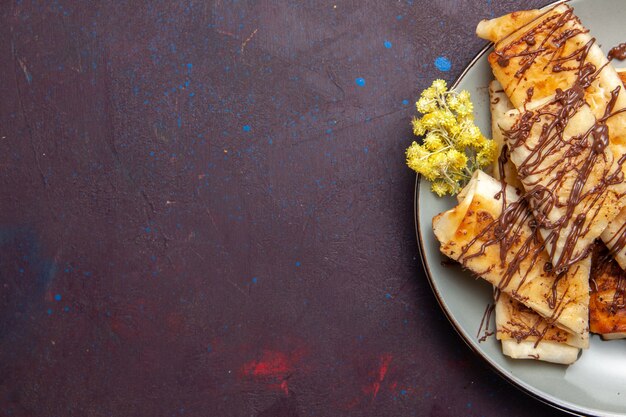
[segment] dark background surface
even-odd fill
[[[403,151],[412,140],[409,122],[418,93],[436,77],[453,81],[484,44],[473,34],[477,20],[546,3],[542,1],[291,1],[6,1],[0,5],[0,182],[0,416],[360,416],[555,415],[555,411],[509,386],[466,347],[442,314],[421,269],[412,222],[414,176],[404,165]]]

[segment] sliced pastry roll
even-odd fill
[[[580,339],[568,332],[553,325],[548,324],[547,320],[532,310],[515,300],[505,293],[499,293],[495,298],[496,338],[501,341],[502,349],[504,354],[515,359],[532,359],[562,364],[570,364],[576,361],[579,355]],[[498,146],[498,153],[499,157],[492,166],[492,170],[496,179],[504,178],[506,183],[522,191],[523,187],[519,180],[515,166],[503,151],[505,145],[502,130],[499,125],[504,116],[514,108],[497,79],[489,84],[490,107],[492,126],[492,137]]]
[[[608,127],[602,121],[598,121],[582,98],[582,89],[571,88],[543,101],[530,103],[524,111],[514,110],[507,112],[500,122],[512,160],[516,167],[538,226],[546,245],[552,263],[557,273],[564,271],[581,259],[588,256],[592,244],[619,213],[622,207],[622,197],[626,187],[622,170],[623,158],[617,159],[609,148]]]
[[[532,359],[562,364],[570,364],[576,361],[580,352],[581,342],[579,338],[564,330],[548,323],[547,320],[505,293],[500,293],[497,299],[495,307],[496,331],[496,338],[501,341],[503,353],[508,356],[517,359]]]
[[[622,269],[626,269],[626,209],[622,209],[618,216],[613,219],[602,233],[601,238],[608,248],[611,256],[615,259]],[[616,69],[617,72],[622,82],[626,82],[626,69]]]
[[[494,50],[488,57],[494,74],[515,108],[521,108],[529,101],[553,96],[558,89],[567,90],[579,83],[585,91],[586,99],[597,118],[603,117],[606,102],[611,100],[612,93],[619,88],[615,109],[626,108],[626,94],[623,90],[623,85],[618,74],[594,39],[580,21],[570,6],[565,3],[540,10],[519,11],[490,20],[481,21],[477,27],[478,36],[494,42]],[[615,137],[613,141],[623,145],[626,141],[625,116],[616,116],[610,123],[615,125]]]
[[[502,187],[502,183],[478,170],[458,198],[460,202],[456,207],[433,218],[433,230],[440,243],[441,252],[460,263],[465,267],[492,284],[499,290],[540,314],[547,322],[568,331],[578,340],[577,346],[588,347],[588,317],[590,256],[577,263],[565,273],[557,276],[550,267],[550,260],[546,253],[542,238],[537,231],[530,211],[524,201],[519,199],[518,191],[510,186]]]

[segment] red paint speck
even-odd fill
[[[380,391],[381,385],[389,369],[390,364],[393,358],[392,354],[386,353],[380,356],[380,364],[377,371],[377,379],[371,384],[365,387],[363,391],[366,393],[372,393],[372,400],[375,399],[379,391]]]
[[[257,377],[274,377],[283,378],[292,371],[292,361],[285,353],[277,351],[264,351],[260,360],[254,360],[244,364],[243,369],[242,368],[244,374]]]
[[[296,350],[285,352],[274,350],[263,350],[259,358],[248,362],[243,365],[241,369],[241,376],[244,378],[252,378],[262,383],[269,389],[282,392],[286,395],[289,395],[290,389],[288,381],[293,374],[304,371],[301,362],[306,353],[306,349],[294,349]]]
[[[388,354],[383,354],[381,357],[381,365],[379,369],[379,380],[382,382],[389,368],[389,364],[390,364],[393,358],[392,355],[387,353]]]

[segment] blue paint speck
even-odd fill
[[[65,311],[63,312],[69,312],[70,310],[69,306],[65,306],[63,310]]]
[[[438,70],[445,72],[449,71],[451,68],[451,61],[447,58],[443,56],[440,56],[435,59],[435,65]]]
[[[146,233],[150,233],[151,231],[151,229],[148,225],[146,228],[145,226],[145,231]]]
[[[156,156],[155,155],[155,152],[153,151],[152,151],[148,154],[152,157]]]
[[[49,308],[48,310],[47,308],[47,314],[50,315],[52,314],[53,310]]]
[[[364,153],[366,153],[367,155],[368,151],[368,147],[364,147],[363,149]]]
[[[391,42],[387,40],[385,40],[384,43],[385,48],[389,49],[392,48],[392,42]]]
[[[301,266],[301,262],[300,261],[296,261],[295,264],[296,267],[300,267]]]
[[[402,389],[400,393],[403,395],[406,395],[407,393],[407,391],[403,389],[403,391]]]
[[[180,115],[179,115],[177,119],[177,123],[179,129],[180,128],[182,127],[182,119]]]
[[[193,65],[192,63],[187,63],[187,69],[190,70],[192,69]]]
[[[364,78],[360,77],[358,77],[355,79],[355,83],[359,86],[361,87],[365,86],[366,82]]]
[[[392,297],[390,293],[386,293],[385,296],[385,298],[389,299],[393,298]]]
[[[195,96],[195,93],[194,92],[190,92],[189,95],[191,97]]]
[[[332,135],[332,128],[331,130],[330,128],[326,130],[326,134],[330,135],[331,133]]]
[[[244,125],[242,129],[245,132],[249,132],[251,129],[250,125]]]
[[[403,105],[405,106],[409,104],[409,100],[406,100],[406,99],[402,101],[402,105]]]
[[[63,300],[62,299],[62,296],[59,294],[55,294],[54,299],[54,300],[59,301]]]
[[[401,20],[403,17],[403,15],[399,14],[401,15],[397,15],[396,18],[397,20]]]
[[[252,281],[253,284],[256,284],[258,281],[257,277],[253,277],[251,281]]]

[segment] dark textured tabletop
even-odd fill
[[[492,416],[553,415],[557,412],[510,386],[471,352],[444,317],[424,275],[418,254],[413,221],[414,176],[405,165],[403,152],[412,139],[409,123],[418,93],[436,77],[453,81],[485,43],[473,34],[478,20],[546,3],[480,0],[447,1],[150,1],[6,0],[0,4],[0,321],[0,415],[44,417],[82,416]]]

